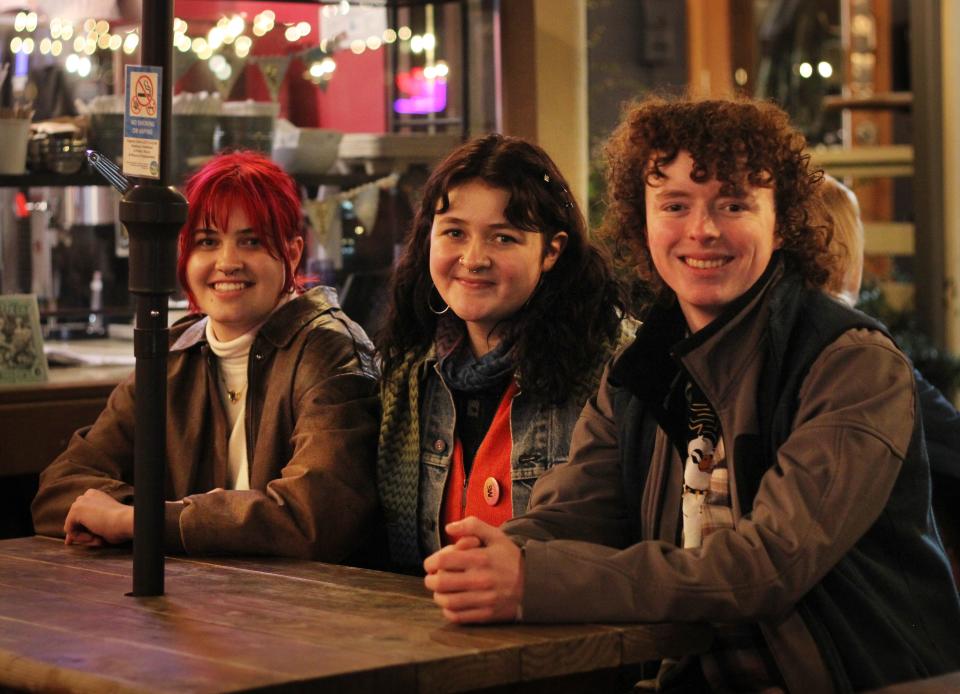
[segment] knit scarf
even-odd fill
[[[444,380],[451,389],[471,393],[482,391],[503,380],[510,373],[515,370],[515,359],[511,351],[512,344],[503,340],[491,351],[479,358],[475,357],[463,340],[451,354],[439,361]]]
[[[382,412],[377,458],[377,482],[386,522],[391,560],[398,569],[416,569],[420,562],[417,526],[417,509],[419,493],[420,433],[419,413],[420,393],[420,374],[427,359],[436,351],[432,348],[426,353],[408,353],[399,366],[382,380],[380,389]]]

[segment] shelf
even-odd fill
[[[861,97],[827,96],[823,98],[822,107],[827,110],[844,109],[869,110],[894,110],[911,111],[913,102],[913,96],[911,92],[884,92]]]
[[[28,173],[18,175],[0,174],[0,188],[58,187],[71,186],[109,186],[109,184],[99,173],[82,171],[75,174],[59,174],[50,172]]]
[[[866,253],[881,255],[895,255],[910,256],[915,254],[914,224],[905,222],[864,222],[865,249]]]
[[[908,145],[889,145],[851,148],[833,147],[818,147],[810,150],[813,164],[824,169],[829,173],[838,178],[849,176],[859,178],[908,177],[913,174],[913,147]]]
[[[0,188],[64,187],[69,186],[107,186],[111,185],[99,174],[94,172],[82,172],[75,174],[57,174],[49,172],[29,173],[18,175],[0,174]],[[351,188],[375,180],[378,176],[361,172],[359,173],[294,174],[293,178],[301,185],[315,187],[320,185],[335,186],[342,188]]]

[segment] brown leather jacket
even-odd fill
[[[740,506],[740,473],[755,463],[762,450],[746,445],[762,432],[758,399],[770,337],[771,291],[758,293],[732,317],[664,350],[645,340],[617,357],[575,426],[569,462],[551,469],[535,484],[528,513],[505,524],[504,529],[525,546],[523,619],[534,622],[599,621],[758,623],[789,690],[825,692],[887,683],[956,668],[958,603],[929,512],[929,479],[925,459],[913,458],[916,409],[912,368],[905,356],[880,331],[848,329],[818,354],[801,384],[790,434],[777,450],[775,463],[763,475],[750,507]],[[714,532],[699,550],[678,548],[683,465],[667,430],[654,426],[647,483],[634,496],[624,482],[624,433],[616,417],[615,391],[609,374],[624,363],[641,387],[660,381],[668,388],[678,368],[674,360],[697,382],[719,416],[727,452],[735,529]],[[813,592],[838,600],[843,590],[862,593],[863,614],[849,615],[842,604],[815,612],[803,602]],[[849,618],[851,632],[827,636],[811,629],[829,617]],[[879,638],[881,619],[911,624],[896,640]],[[906,586],[910,597],[895,604],[883,597]],[[824,653],[860,653],[854,659],[828,662]],[[648,335],[663,332],[648,321]],[[663,403],[664,397],[650,397],[644,402]]]
[[[205,342],[205,317],[190,317],[172,328],[167,387],[166,549],[191,554],[263,554],[299,557],[338,562],[358,555],[373,535],[378,506],[374,470],[379,414],[376,368],[366,334],[340,310],[334,291],[320,286],[280,307],[260,330],[251,347],[245,420],[251,489],[223,491],[227,477],[228,422],[218,389],[215,357]],[[75,433],[68,447],[41,475],[39,491],[32,507],[35,528],[39,534],[62,536],[65,516],[75,498],[89,488],[101,489],[124,503],[133,503],[134,380],[132,375],[112,392],[105,410],[93,425]]]

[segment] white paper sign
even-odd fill
[[[161,67],[128,65],[125,68],[125,95],[123,157],[123,173],[129,176],[160,179],[160,160],[161,71]]]

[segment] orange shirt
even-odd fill
[[[465,479],[462,445],[458,437],[455,441],[450,473],[447,480],[441,517],[445,529],[446,524],[473,515],[494,526],[499,526],[512,517],[511,481],[511,468],[512,436],[510,420],[512,401],[518,391],[517,383],[511,379],[494,415],[492,422],[474,458],[469,479]],[[442,528],[441,533],[444,545],[453,541]]]

